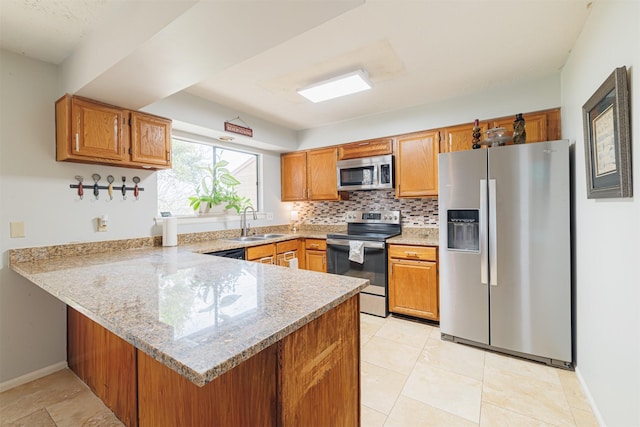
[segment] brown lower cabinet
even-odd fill
[[[305,269],[313,271],[323,272],[327,273],[327,257],[326,250],[327,248],[325,239],[305,239]]]
[[[207,425],[234,426],[360,426],[361,419],[360,398],[360,332],[359,299],[356,295],[202,387],[197,386],[179,374],[134,347],[70,307],[68,309],[68,358],[70,367],[116,415],[126,426],[203,426]]]
[[[389,245],[388,252],[389,263],[388,267],[389,275],[389,312],[403,314],[431,320],[439,321],[439,290],[437,260],[437,247],[432,247],[401,245]]]

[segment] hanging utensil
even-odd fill
[[[93,193],[97,201],[99,198],[99,188],[98,183],[101,178],[101,177],[99,174],[95,173],[92,175],[93,181],[94,179]]]
[[[126,186],[125,181],[126,183],[126,177],[124,176],[122,176],[122,181],[123,183],[121,189],[122,194],[123,198],[123,200],[126,200]]]
[[[76,175],[75,178],[78,182],[78,191],[77,193],[81,201],[83,198],[83,185],[82,183],[84,179],[83,176]]]
[[[114,178],[112,175],[108,175],[107,178],[106,178],[109,184],[108,187],[108,193],[111,201],[112,199],[113,201],[113,188],[112,183],[114,182]]]
[[[134,176],[132,179],[135,184],[134,189],[134,195],[136,200],[140,199],[139,198],[139,190],[138,183],[140,182],[140,178],[138,176]]]

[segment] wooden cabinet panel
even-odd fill
[[[310,238],[305,240],[305,247],[306,249],[317,250],[326,251],[327,247],[325,239],[314,239]]]
[[[380,139],[377,139],[362,141],[341,145],[338,148],[338,159],[342,160],[365,157],[384,155],[392,154],[393,150],[393,138],[384,138]]]
[[[131,112],[130,118],[131,128],[131,158],[133,162],[148,164],[153,164],[166,167],[171,167],[171,120],[137,112]]]
[[[276,243],[276,265],[282,266],[289,267],[289,260],[297,258],[299,263],[298,267],[300,268],[299,252],[299,239],[294,239],[296,240],[292,240],[281,242]]]
[[[473,131],[474,124],[471,123],[448,127],[442,130],[443,137],[440,146],[440,152],[452,152],[472,149]],[[486,135],[484,132],[489,128],[489,124],[486,122],[481,122],[479,123],[481,134],[480,140],[485,139]]]
[[[327,264],[326,251],[314,250],[309,250],[308,248],[305,252],[305,268],[308,270],[320,272],[327,272]]]
[[[438,186],[438,173],[437,169],[439,148],[439,131],[430,131],[398,136],[396,140],[396,197],[416,197],[437,196]]]
[[[294,152],[281,155],[281,201],[301,201],[307,199],[307,175],[306,152]]]
[[[137,426],[137,403],[136,350],[133,346],[68,306],[67,311],[67,356],[69,367],[114,413],[126,426]]]
[[[339,200],[337,188],[337,148],[327,148],[325,149],[312,150],[307,152],[307,182],[309,190],[308,196],[309,200]]]
[[[353,333],[360,330],[359,299],[356,295],[282,340],[279,359],[279,378],[278,387],[282,404],[279,418],[282,426],[360,426],[360,352],[359,333]]]
[[[523,118],[525,119],[526,141],[528,143],[556,140],[561,139],[560,130],[560,109],[555,109],[538,112],[528,113],[523,114]],[[492,127],[502,127],[506,128],[506,135],[513,136],[513,123],[515,119],[515,115],[501,118],[493,120]]]
[[[65,95],[56,102],[56,160],[135,168],[162,169],[171,167],[171,120],[166,119],[138,112],[131,112],[118,107],[79,97]]]
[[[271,264],[275,264],[276,247],[274,243],[250,247],[246,248],[246,260],[251,261],[257,261],[263,263]]]
[[[437,265],[437,247],[402,245],[389,245],[388,251],[389,261],[389,308],[391,312],[439,321],[439,287]]]
[[[277,242],[276,245],[276,253],[279,254],[290,251],[297,251],[299,246],[299,242],[298,239],[294,239],[296,240],[290,240],[282,242]]]
[[[125,161],[125,148],[123,138],[123,128],[125,124],[125,117],[123,111],[115,107],[79,98],[73,98],[67,95],[59,100],[56,104],[56,118],[57,160],[88,160],[119,163]]]
[[[433,247],[402,245],[389,245],[388,252],[388,258],[397,258],[415,260],[420,260],[437,261],[437,248]]]
[[[438,305],[437,272],[437,263],[428,261],[413,261],[392,259],[389,264],[390,273],[389,288],[389,311],[428,319],[439,320]]]
[[[277,378],[275,374],[277,370],[277,344],[262,351],[203,387],[198,387],[182,376],[138,350],[138,382],[140,426],[277,426]]]
[[[301,152],[281,154],[281,201],[320,200],[339,200],[339,195],[337,189],[337,150],[335,147]]]

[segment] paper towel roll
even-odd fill
[[[177,246],[177,218],[173,217],[167,217],[163,219],[163,227],[162,242],[163,246]]]

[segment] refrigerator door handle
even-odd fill
[[[497,259],[497,224],[496,201],[496,179],[490,179],[488,193],[489,191],[489,250],[490,272],[490,286],[498,286]]]
[[[480,230],[479,231],[479,235],[481,271],[481,282],[484,286],[489,284],[488,273],[488,267],[489,263],[487,247],[487,179],[480,179],[480,200],[479,223]]]

